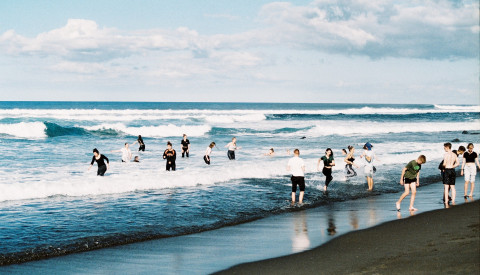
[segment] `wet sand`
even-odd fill
[[[413,216],[407,211],[409,196],[402,202],[402,212],[395,211],[395,202],[401,193],[391,193],[354,200],[333,203],[316,208],[276,215],[248,223],[190,235],[154,240],[20,264],[0,267],[0,273],[17,274],[40,274],[44,273],[69,274],[207,274],[232,267],[239,264],[277,257],[281,258],[236,267],[227,272],[261,274],[339,274],[346,273],[359,274],[412,273],[408,268],[423,264],[426,270],[436,270],[432,266],[438,265],[441,271],[460,270],[459,263],[468,259],[477,261],[474,272],[457,272],[463,274],[478,274],[478,252],[479,206],[478,202],[465,204],[466,209],[461,205],[444,211],[422,214],[428,211],[443,209],[441,198],[443,187],[441,182],[418,188],[415,207],[419,209]],[[476,243],[477,252],[466,249],[471,245],[472,237],[468,234],[476,234],[473,239]],[[452,269],[444,268],[440,261],[453,261]],[[457,245],[469,252],[465,257],[457,251]],[[480,198],[480,188],[476,188],[474,196]],[[463,198],[457,196],[457,204],[464,203]],[[425,269],[416,273],[426,273]],[[414,251],[417,256],[410,256]]]
[[[351,232],[309,251],[283,257],[238,265],[217,274],[480,274],[480,202],[476,201],[471,203],[455,206],[448,209],[436,210],[411,217],[386,223],[369,229]]]

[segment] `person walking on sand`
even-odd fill
[[[108,170],[109,166],[109,159],[104,155],[99,153],[99,152],[96,147],[93,150],[93,155],[90,166],[89,166],[88,170],[90,170],[94,163],[95,162],[97,162],[98,167],[97,172],[97,176],[104,176],[105,172]],[[105,165],[105,161],[107,162]]]
[[[373,175],[375,171],[374,162],[377,159],[376,156],[372,150],[372,146],[368,141],[364,146],[363,148],[365,149],[363,154],[359,158],[365,157],[365,163],[364,172],[367,179],[368,189],[366,190],[371,191],[372,191],[374,182],[373,181]]]
[[[477,171],[477,167],[480,168],[480,164],[479,162],[477,153],[473,151],[474,146],[471,142],[467,146],[468,151],[463,154],[463,158],[461,170],[461,175],[465,177],[464,196],[465,200],[468,197],[472,198],[474,189],[476,173]],[[467,196],[469,182],[471,185],[470,194]]]
[[[410,202],[409,211],[415,211],[418,209],[414,208],[414,204],[416,193],[416,189],[419,185],[419,179],[421,167],[422,164],[426,163],[426,158],[424,155],[420,155],[416,160],[411,161],[403,168],[400,179],[400,185],[404,185],[405,190],[396,203],[396,207],[397,211],[400,211],[400,207],[402,200],[409,194],[410,188],[412,192]]]
[[[182,146],[182,157],[183,159],[186,154],[186,156],[188,159],[189,157],[190,141],[188,139],[186,134],[183,134],[183,138],[181,142]]]
[[[139,148],[138,151],[143,151],[144,153],[145,149],[145,145],[143,139],[141,135],[139,135],[137,139],[138,140],[133,143],[132,142],[132,146],[136,144],[137,143],[139,144]]]
[[[210,165],[211,161],[210,155],[212,151],[212,150],[215,146],[216,145],[215,142],[211,142],[209,146],[207,148],[205,152],[204,158],[203,158],[206,164],[209,165]]]
[[[448,202],[449,188],[451,191],[452,205],[456,204],[455,203],[456,192],[455,187],[456,176],[455,169],[459,164],[457,155],[451,151],[451,143],[444,143],[444,147],[445,153],[443,161],[444,171],[443,183],[444,185],[444,199],[445,207],[448,208]]]
[[[357,174],[355,170],[354,170],[352,166],[358,167],[354,162],[355,158],[354,155],[355,149],[354,147],[349,145],[347,148],[348,148],[349,152],[347,153],[345,158],[344,161],[346,163],[345,167],[346,175],[347,178],[356,176]]]
[[[323,167],[322,172],[326,177],[324,188],[324,191],[328,191],[327,190],[329,183],[333,180],[332,171],[332,167],[336,165],[335,164],[333,153],[331,149],[327,148],[325,152],[325,156],[322,156],[318,161],[317,166],[317,170],[320,171],[320,164],[323,160]]]
[[[233,137],[231,142],[226,145],[225,147],[228,148],[227,157],[228,155],[229,160],[235,160],[235,152],[237,149],[241,149],[241,147],[237,147],[236,142],[237,141],[236,137]]]
[[[292,205],[294,205],[296,200],[296,196],[297,184],[300,190],[299,197],[299,204],[302,204],[304,195],[305,187],[305,181],[304,177],[305,169],[305,165],[303,159],[300,158],[300,153],[299,149],[294,149],[294,157],[290,158],[287,165],[287,171],[291,172],[292,194],[291,192]]]
[[[173,172],[174,171],[176,170],[176,166],[175,162],[176,158],[176,152],[172,147],[172,145],[170,141],[168,141],[167,144],[167,148],[164,152],[163,157],[166,161],[166,170],[169,171],[170,171],[171,168]]]
[[[129,148],[129,144],[127,143],[125,143],[124,147],[118,150],[113,150],[111,151],[112,153],[117,152],[121,152],[122,154],[122,162],[130,162],[130,161],[132,157],[132,153],[130,149]]]

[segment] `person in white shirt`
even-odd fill
[[[302,204],[304,195],[305,187],[304,172],[305,174],[305,165],[303,159],[299,158],[300,153],[298,149],[294,149],[294,157],[289,160],[287,166],[287,171],[291,172],[292,176],[291,175],[292,189],[292,204],[295,204],[296,198],[296,190],[298,185],[300,190],[299,199],[299,203]]]
[[[125,143],[124,147],[119,150],[113,150],[110,152],[121,152],[122,154],[122,162],[130,162],[132,157],[132,154],[130,149],[129,148],[129,144],[127,143]]]
[[[215,142],[211,142],[211,143],[207,148],[204,156],[204,160],[207,165],[210,165],[210,161],[211,161],[210,155],[212,151],[212,150],[215,146],[216,145]]]

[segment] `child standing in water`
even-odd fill
[[[396,203],[396,207],[397,211],[400,211],[401,202],[409,193],[410,188],[412,192],[410,202],[409,211],[415,211],[418,209],[414,208],[414,202],[416,194],[416,189],[419,185],[419,177],[422,164],[426,163],[426,158],[424,155],[420,155],[417,160],[413,160],[408,163],[403,169],[401,174],[400,183],[402,185],[404,185],[405,189],[404,193],[400,197]]]
[[[227,157],[228,155],[229,160],[235,160],[235,152],[237,149],[241,149],[241,147],[237,147],[236,142],[237,141],[236,137],[233,137],[231,142],[226,145],[225,147],[228,148]]]
[[[182,157],[183,159],[186,153],[186,155],[187,159],[189,156],[190,142],[187,138],[187,135],[185,134],[183,134],[183,138],[181,142],[182,146]]]
[[[209,146],[207,148],[204,156],[204,160],[207,165],[210,165],[210,161],[211,161],[210,155],[212,150],[215,146],[216,145],[215,142],[211,142]]]
[[[171,168],[173,172],[174,171],[176,170],[176,166],[175,162],[176,158],[176,151],[172,148],[172,144],[169,142],[167,142],[167,148],[164,152],[163,157],[163,159],[166,159],[166,170],[169,171],[170,171]]]
[[[358,167],[354,162],[355,158],[354,155],[355,149],[354,147],[349,145],[347,148],[348,148],[349,152],[347,153],[345,158],[344,161],[346,164],[345,168],[346,172],[346,177],[353,177],[357,175],[356,171],[354,170],[352,166]]]
[[[333,179],[332,172],[332,167],[335,166],[335,163],[332,150],[328,147],[325,152],[325,156],[322,156],[318,161],[317,165],[317,169],[320,171],[319,166],[320,168],[320,164],[323,160],[323,167],[322,172],[326,177],[325,185],[324,187],[324,191],[327,191],[327,188],[329,184]]]
[[[292,173],[291,179],[292,185],[292,194],[291,192],[292,205],[295,204],[296,198],[296,190],[298,185],[300,190],[299,199],[299,203],[302,204],[304,195],[305,187],[304,172],[305,174],[305,165],[303,160],[299,156],[300,154],[299,149],[294,149],[294,157],[289,160],[287,166],[287,171]]]

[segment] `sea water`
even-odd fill
[[[477,151],[480,131],[480,106],[337,104],[200,103],[16,102],[0,102],[0,252],[0,263],[4,264],[88,250],[151,239],[188,234],[242,223],[276,214],[335,203],[402,190],[398,182],[404,165],[424,153],[428,162],[421,166],[421,185],[440,181],[438,166],[444,153],[443,142],[453,142],[453,148],[473,142]],[[299,149],[306,164],[306,192],[304,206],[290,207],[291,187],[286,165],[294,148]],[[366,141],[372,143],[377,158],[374,191],[367,191],[363,170],[362,147]],[[318,159],[323,156],[326,148],[332,148],[336,164],[328,193],[322,192],[325,178],[317,169]],[[141,134],[146,145],[146,152],[138,152],[138,144],[131,147],[133,155],[140,157],[140,162],[121,163],[121,153],[111,152],[135,141]],[[346,179],[341,149],[350,145],[355,147],[357,177]],[[88,171],[94,147],[110,159],[110,168],[104,177],[96,177],[96,164]],[[167,173],[162,155],[169,140],[177,152],[177,171]],[[236,161],[228,160],[225,146],[233,137],[237,137]],[[182,158],[180,142],[186,133],[191,143],[190,158]],[[203,160],[204,151],[213,140],[217,145],[211,153],[212,164],[208,167]],[[264,156],[273,147],[276,156]],[[458,196],[463,195],[463,189],[459,187]]]

